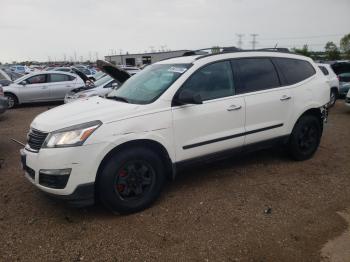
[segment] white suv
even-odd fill
[[[151,65],[126,81],[120,88],[111,92],[106,98],[94,97],[57,107],[37,116],[31,124],[27,145],[20,151],[26,178],[41,190],[79,205],[91,205],[96,197],[112,211],[124,213],[136,212],[150,206],[158,197],[166,178],[174,178],[179,169],[187,164],[210,158],[242,152],[249,149],[275,145],[280,143],[286,145],[292,157],[297,160],[304,160],[312,157],[319,145],[326,116],[326,106],[329,101],[329,86],[325,77],[316,64],[310,59],[302,56],[285,53],[256,51],[252,52],[238,52],[188,56],[165,60]]]
[[[325,76],[327,77],[330,88],[330,100],[329,105],[330,107],[334,106],[338,97],[339,93],[339,81],[338,77],[333,70],[329,64],[323,64],[319,63],[317,64]]]

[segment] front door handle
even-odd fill
[[[280,99],[280,101],[284,101],[292,99],[291,98],[291,96],[283,95]]]
[[[228,109],[227,107],[227,111],[232,111],[241,109],[243,107],[240,105],[231,105]]]
[[[47,86],[43,86],[42,89],[47,89],[48,87]]]

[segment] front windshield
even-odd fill
[[[125,83],[117,89],[115,89],[107,96],[110,98],[117,97],[121,98],[130,103],[141,104],[145,104],[153,102],[155,100],[173,84],[192,64],[155,64],[149,66],[132,77],[128,79]]]
[[[100,86],[106,83],[112,79],[113,79],[111,76],[107,75],[103,77],[94,82],[94,85],[97,86],[95,87]]]
[[[104,72],[100,71],[98,72],[93,75],[94,79],[98,80],[98,79],[102,78],[105,74]]]
[[[25,75],[19,78],[14,81],[16,83],[20,83],[21,82],[27,78],[28,78],[29,75]]]

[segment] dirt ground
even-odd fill
[[[24,141],[31,121],[39,113],[47,110],[48,106],[27,106],[8,111],[0,117],[0,159],[4,159],[0,174],[0,261],[185,261],[311,261],[330,260],[322,256],[321,251],[328,241],[342,235],[348,228],[347,222],[337,213],[350,209],[350,109],[345,107],[341,99],[331,111],[320,147],[313,159],[303,162],[293,162],[281,149],[271,149],[240,157],[235,157],[188,170],[180,174],[175,181],[167,185],[160,199],[150,208],[143,212],[127,216],[113,215],[99,205],[85,209],[73,209],[62,203],[49,199],[30,184],[23,176],[19,162],[19,152],[20,146],[10,141],[11,137]]]

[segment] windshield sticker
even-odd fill
[[[181,74],[183,73],[188,69],[183,67],[178,67],[172,66],[174,67],[171,67],[167,70],[170,72],[179,73]]]

